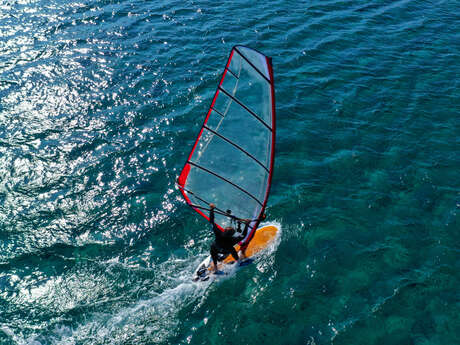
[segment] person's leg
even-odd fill
[[[246,253],[245,253],[247,248],[247,244],[246,246],[242,246],[240,247],[240,251],[242,259],[246,258]]]
[[[231,254],[236,261],[240,261],[239,260],[238,254],[234,247],[231,247],[231,249],[229,248]]]
[[[210,253],[211,251],[211,256],[214,266],[214,271],[217,271],[218,253],[218,251],[214,242],[211,246]]]

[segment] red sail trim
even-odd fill
[[[214,96],[206,117],[191,151],[186,162],[178,180],[178,184],[183,187],[185,185],[188,175],[190,171],[190,166],[188,163],[192,156],[201,137],[204,130],[204,127],[207,123],[209,119],[210,115],[213,110],[217,97],[219,93],[219,88],[223,82],[224,79],[232,58],[234,51],[232,50],[229,57],[225,68],[217,89]],[[191,204],[187,198],[186,197],[187,204]],[[197,210],[201,214],[203,215],[202,212]],[[205,218],[209,218],[206,215]]]
[[[265,171],[269,172],[269,169],[261,162],[258,159],[248,152],[243,148],[229,139],[215,131],[210,128],[206,126],[203,126],[205,129],[217,136],[231,145],[248,156],[249,157],[254,161],[260,165]]]
[[[272,129],[269,125],[264,122],[257,114],[248,107],[241,102],[240,100],[233,96],[227,91],[221,87],[219,85],[218,90],[222,91],[225,95],[234,101],[242,107],[249,113],[253,116],[259,121],[268,129],[271,131]]]
[[[268,184],[265,195],[265,198],[260,214],[251,231],[244,243],[242,243],[242,249],[245,249],[254,236],[255,232],[260,224],[261,216],[264,214],[268,199],[271,186],[274,167],[275,152],[276,130],[276,118],[275,99],[274,76],[273,74],[272,59],[268,57],[266,57],[270,80],[272,113],[271,120],[272,134],[271,151]]]
[[[206,219],[209,220],[209,217],[198,208],[199,205],[193,205],[185,188],[190,171],[196,171],[190,167],[190,163],[191,159],[200,140],[212,112],[218,96],[221,90],[223,94],[228,94],[221,87],[228,70],[230,74],[234,74],[229,69],[235,51],[255,70],[264,77],[265,81],[269,81],[271,100],[271,124],[264,123],[266,128],[271,130],[271,145],[269,155],[270,163],[264,199],[260,204],[261,209],[258,213],[257,219],[250,226],[252,230],[241,244],[244,248],[253,237],[256,230],[260,222],[260,217],[265,211],[268,199],[269,192],[271,185],[274,163],[275,129],[275,99],[273,75],[273,70],[271,62],[271,58],[266,57],[261,53],[254,50],[265,58],[265,67],[269,77],[268,79],[243,53],[243,49],[251,49],[241,46],[235,46],[231,51],[221,78],[209,109],[202,125],[200,129],[199,134],[195,142],[182,171],[178,179],[179,188],[187,204],[193,208],[197,212]],[[223,231],[222,225],[216,224],[221,231]],[[244,109],[253,116],[249,109]],[[234,97],[230,97],[238,103]],[[195,195],[191,192],[190,197]],[[236,48],[241,47],[241,51]],[[218,114],[222,116],[223,114]]]
[[[238,46],[237,45],[234,49],[250,66],[262,76],[265,80],[271,84],[271,81],[265,76],[263,72],[258,69],[246,56],[237,49]],[[262,55],[264,54],[258,53]]]
[[[211,108],[214,112],[222,117],[225,117],[225,115],[224,115],[216,109],[215,108]]]
[[[209,216],[204,213],[192,203],[185,190],[182,186],[179,186],[181,193],[189,206],[190,206],[197,212],[202,216],[209,221]],[[220,225],[216,223],[216,226],[220,229],[218,230],[224,231],[224,228],[220,226]]]
[[[237,79],[239,79],[239,77],[227,67],[225,69]]]
[[[195,142],[182,171],[177,181],[181,192],[188,205],[192,206],[193,209],[206,219],[209,221],[209,217],[196,207],[193,207],[190,199],[183,188],[185,185],[188,175],[190,171],[190,165],[188,162],[192,157],[198,143],[201,137],[204,130],[204,127],[207,123],[209,119],[210,115],[213,110],[217,97],[219,93],[219,88],[222,84],[229,67],[232,58],[234,53],[233,48],[230,54],[225,68],[216,91],[213,98],[211,105],[209,108],[207,115],[200,130],[199,134]],[[220,225],[216,224],[220,231],[225,231]]]
[[[223,181],[231,185],[237,189],[244,193],[255,201],[261,206],[263,206],[263,203],[259,201],[256,197],[246,190],[245,189],[229,180],[213,171],[206,168],[198,164],[191,161],[188,162],[188,163],[204,171],[209,174],[214,176]]]
[[[177,181],[179,185],[183,187],[185,184],[187,178],[190,171],[190,165],[187,163],[186,163]]]

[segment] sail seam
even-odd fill
[[[261,206],[263,205],[256,197],[241,187],[227,179],[214,172],[195,163],[189,160],[188,163],[218,178],[230,184],[236,188],[243,192],[249,196],[253,199]]]
[[[237,79],[239,79],[239,77],[232,71],[228,68],[226,66],[226,70],[231,74]]]
[[[234,50],[255,70],[269,83],[271,84],[271,82],[256,66],[245,56],[235,47]]]
[[[271,131],[272,131],[272,128],[263,120],[255,113],[240,101],[229,93],[224,89],[220,86],[217,88],[229,97],[236,102],[247,111],[263,124],[266,127]]]
[[[212,110],[222,117],[225,117],[225,115],[224,115],[219,111],[216,109],[212,107],[211,108]]]
[[[207,205],[211,204],[210,203],[202,198],[191,191],[185,188],[180,186],[181,189],[190,194],[195,198]],[[217,212],[215,213],[228,217],[227,213],[220,209],[216,207],[215,209]],[[194,204],[189,204],[189,206],[207,210],[210,211],[210,208],[208,208]]]
[[[243,148],[229,139],[220,134],[206,126],[207,125],[202,126],[207,130],[216,135],[227,142],[232,145],[239,150],[245,154],[256,162],[263,168],[268,172],[269,172],[269,169],[261,162],[258,159],[248,152]]]

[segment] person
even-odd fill
[[[209,206],[210,206],[210,210],[209,221],[212,225],[213,232],[215,236],[215,240],[211,245],[210,251],[213,264],[213,269],[214,273],[218,273],[217,263],[219,254],[231,254],[235,261],[240,262],[240,259],[234,245],[246,237],[250,221],[249,219],[244,219],[245,227],[243,232],[237,232],[234,228],[230,226],[225,228],[222,232],[217,225],[214,221],[215,217],[215,206],[212,202]]]

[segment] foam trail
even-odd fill
[[[57,344],[69,344],[72,340],[77,342],[86,338],[87,334],[94,334],[96,329],[98,341],[107,341],[114,344],[123,344],[126,340],[126,333],[133,332],[134,338],[140,334],[147,336],[150,341],[162,343],[171,335],[171,331],[177,327],[179,322],[177,315],[183,307],[191,303],[204,294],[208,284],[196,284],[191,281],[191,274],[193,267],[197,260],[195,259],[180,272],[177,278],[173,278],[178,285],[166,289],[150,298],[139,300],[133,305],[124,308],[113,314],[95,314],[90,322],[80,325],[71,335],[60,338]],[[170,267],[174,265],[173,260],[168,260],[166,267]]]
[[[144,297],[127,306],[122,306],[111,312],[94,312],[74,328],[59,323],[48,336],[35,335],[25,338],[20,334],[16,334],[10,329],[2,329],[17,344],[31,344],[38,345],[51,343],[64,345],[83,343],[101,343],[120,344],[141,339],[156,343],[164,343],[172,336],[173,332],[179,325],[180,319],[178,315],[187,305],[204,303],[202,298],[214,279],[204,282],[195,282],[191,280],[194,270],[207,254],[201,254],[186,260],[176,258],[165,261],[156,268],[160,273],[158,279],[165,279],[162,285],[163,290],[157,293],[152,291],[150,296]],[[277,222],[270,222],[262,225],[274,225],[278,227],[279,231],[273,243],[255,257],[256,268],[262,272],[273,263],[273,254],[276,250],[280,242],[281,232],[281,225]],[[235,265],[226,268],[227,275],[217,280],[221,282],[225,280],[234,278],[234,274],[239,268]],[[174,273],[174,267],[179,271]]]

